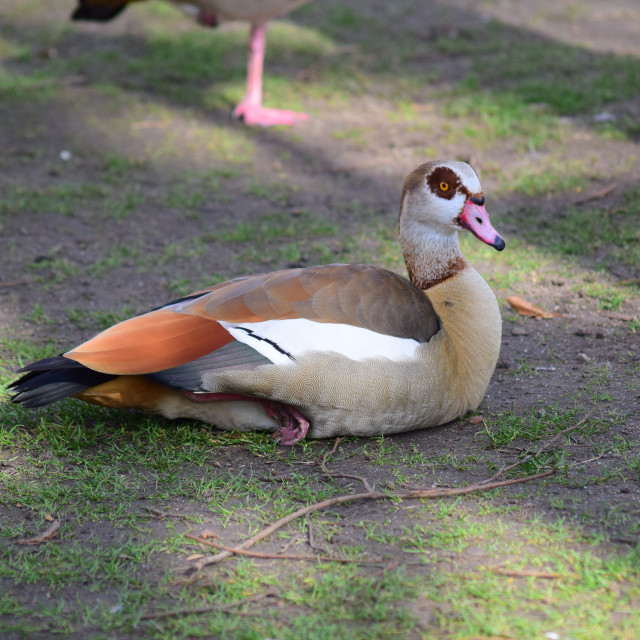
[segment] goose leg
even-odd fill
[[[306,417],[294,408],[288,405],[275,401],[242,394],[228,393],[197,393],[187,390],[182,390],[183,395],[196,403],[247,400],[261,403],[267,415],[279,422],[280,426],[274,433],[274,438],[279,440],[280,444],[290,446],[303,439],[306,435],[310,427],[310,423]]]
[[[266,412],[269,416],[275,419],[280,423],[280,427],[274,434],[274,438],[279,438],[280,444],[290,446],[303,439],[307,434],[310,424],[308,420],[299,412],[294,408],[288,405],[273,401],[263,400],[263,405]]]
[[[247,87],[245,95],[233,112],[234,117],[243,119],[246,124],[258,126],[292,125],[309,119],[306,114],[287,110],[267,109],[262,106],[262,88],[263,66],[266,37],[266,23],[257,23],[251,25],[249,44],[247,75]]]

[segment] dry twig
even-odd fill
[[[637,316],[612,312],[608,312],[600,311],[600,315],[604,317],[616,320],[627,322],[631,322],[636,320]]]
[[[6,288],[14,286],[17,286],[31,282],[32,281],[28,279],[25,279],[21,280],[9,281],[0,283],[0,288]]]
[[[490,483],[479,483],[460,488],[443,488],[419,489],[393,493],[389,492],[369,492],[339,496],[306,506],[280,519],[235,547],[226,549],[215,555],[203,559],[186,569],[194,571],[200,570],[209,565],[218,563],[235,553],[247,550],[279,529],[298,518],[319,510],[343,503],[362,500],[390,499],[394,500],[411,499],[426,499],[462,495],[489,490],[539,479],[555,474],[555,468],[546,472],[521,478],[517,478]]]
[[[264,559],[281,559],[311,561],[327,561],[357,564],[384,564],[384,560],[361,560],[330,556],[325,557],[314,555],[303,555],[279,553],[274,554],[254,551],[250,551],[236,547],[230,547],[202,539],[192,534],[185,534],[186,537],[211,547],[234,554]]]
[[[362,484],[367,492],[371,492],[372,488],[366,478],[355,475],[329,471],[326,467],[327,459],[336,451],[338,446],[344,439],[343,437],[337,437],[334,444],[333,448],[322,456],[320,463],[321,468],[325,477],[336,478],[345,478],[359,480]]]
[[[617,188],[618,184],[616,181],[601,190],[591,195],[585,196],[574,201],[573,203],[574,205],[583,204],[594,200],[603,198]]]
[[[256,602],[270,596],[275,595],[269,592],[255,597],[223,605],[215,605],[207,607],[197,608],[184,608],[171,611],[156,612],[143,614],[140,619],[143,620],[163,618],[175,616],[197,614],[213,612],[229,613],[234,609],[239,606]],[[255,616],[264,616],[260,613],[253,613],[237,611],[233,611],[234,615]]]
[[[308,546],[313,550],[319,551],[328,554],[329,552],[323,547],[316,545],[313,534],[312,524],[310,519],[307,514],[305,519],[306,521],[308,536]]]
[[[512,577],[532,577],[548,579],[560,578],[560,574],[552,572],[531,570],[515,570],[500,568],[496,568],[491,570],[502,575]]]
[[[594,412],[597,407],[593,407],[579,422],[558,432],[553,438],[543,445],[535,452],[530,452],[530,450],[526,450],[524,457],[520,460],[508,466],[503,467],[492,477],[479,484],[494,482],[505,473],[523,464],[549,450],[554,443],[562,436],[580,427]]]
[[[26,539],[20,539],[16,541],[16,544],[27,545],[37,545],[42,543],[50,539],[55,536],[60,526],[60,521],[57,519],[55,519],[45,532],[35,537]]]
[[[174,514],[166,512],[161,511],[150,507],[146,507],[146,510],[153,516],[160,518],[168,518],[189,519],[190,516],[183,514]]]

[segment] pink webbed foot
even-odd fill
[[[244,104],[241,102],[232,113],[235,118],[242,119],[245,124],[252,126],[263,126],[263,127],[280,125],[291,126],[309,120],[308,114],[287,110],[273,109],[255,105]]]
[[[263,405],[266,412],[269,416],[279,421],[280,426],[274,434],[274,438],[279,439],[280,444],[290,446],[303,439],[309,430],[310,424],[306,417],[294,408],[288,405],[273,401],[264,400]]]

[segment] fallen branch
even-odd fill
[[[171,611],[158,612],[143,614],[140,619],[145,620],[163,618],[175,616],[207,613],[214,612],[229,613],[235,608],[244,604],[248,604],[256,602],[274,594],[270,592],[256,597],[235,602],[224,605],[215,605],[207,607],[195,608],[184,608]],[[234,615],[257,616],[262,616],[265,614],[233,611]]]
[[[573,204],[576,205],[583,204],[594,200],[603,198],[617,188],[618,184],[616,181],[601,190],[591,195],[585,196],[574,201]]]
[[[329,553],[326,548],[316,545],[313,534],[312,523],[310,519],[307,514],[305,519],[307,527],[308,537],[308,545],[312,550],[319,551],[323,553],[328,554]]]
[[[359,564],[385,564],[384,560],[361,560],[330,556],[325,557],[314,555],[300,555],[280,553],[274,554],[247,550],[236,547],[230,547],[202,539],[192,534],[185,534],[185,537],[211,547],[234,554],[264,559],[281,559],[311,561],[326,561]]]
[[[619,454],[616,454],[610,451],[605,451],[599,455],[585,460],[576,462],[570,465],[569,464],[569,468],[573,468],[575,467],[584,465],[598,460],[606,456],[611,457],[616,457],[618,458],[623,457]]]
[[[281,547],[280,552],[280,553],[284,553],[295,543],[300,541],[299,537],[294,536],[290,538],[286,544]]]
[[[344,495],[318,502],[299,509],[273,523],[255,535],[229,550],[224,550],[217,554],[203,559],[185,569],[193,571],[198,571],[209,565],[218,563],[239,551],[247,550],[279,529],[297,519],[313,512],[329,507],[348,502],[363,500],[389,499],[393,500],[412,499],[428,499],[469,494],[470,493],[481,492],[543,478],[554,474],[557,470],[553,469],[540,474],[490,483],[479,483],[460,488],[444,488],[419,489],[393,493],[389,492],[377,492],[369,491],[364,493]]]
[[[331,450],[322,456],[320,465],[322,469],[326,472],[326,463],[329,456],[333,455],[336,451],[338,446],[344,439],[344,437],[336,437],[334,444]]]
[[[55,536],[60,526],[60,521],[56,518],[51,524],[46,531],[39,535],[33,538],[25,539],[20,539],[16,541],[16,544],[27,545],[37,545],[42,543],[50,539]]]
[[[325,477],[336,478],[340,477],[341,478],[354,479],[359,481],[363,484],[365,491],[370,492],[373,490],[366,478],[360,476],[349,474],[345,474],[338,472],[331,472],[326,467],[327,460],[329,456],[333,455],[337,449],[338,445],[345,439],[342,437],[337,437],[334,444],[333,448],[322,456],[320,463],[321,468]]]
[[[333,478],[341,478],[354,479],[359,481],[363,484],[365,491],[369,492],[373,491],[367,479],[361,476],[339,473],[341,472],[326,472],[322,474],[324,477]]]
[[[558,432],[553,438],[543,445],[535,452],[530,452],[530,450],[526,450],[523,458],[516,462],[499,470],[494,476],[480,483],[480,484],[493,482],[500,478],[504,473],[524,464],[534,458],[549,450],[554,443],[562,436],[580,427],[594,412],[596,408],[595,405],[579,422]]]
[[[613,312],[609,312],[599,311],[600,315],[607,318],[628,322],[631,322],[637,319],[637,316],[622,314]]]
[[[528,570],[513,570],[500,568],[492,569],[493,572],[506,576],[513,577],[532,577],[548,579],[553,579],[561,577],[558,573],[542,571]]]
[[[153,516],[160,518],[160,519],[165,518],[189,519],[191,516],[186,515],[182,514],[174,514],[166,512],[161,511],[150,507],[146,507],[146,510]]]
[[[6,288],[14,286],[18,286],[23,284],[27,284],[32,281],[28,279],[22,279],[24,280],[19,280],[11,281],[0,283],[0,288]]]

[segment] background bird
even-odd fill
[[[500,351],[501,318],[496,298],[484,280],[461,255],[457,232],[464,228],[500,252],[506,244],[490,224],[479,179],[472,168],[463,162],[439,161],[421,165],[405,179],[400,208],[399,233],[410,281],[380,267],[364,265],[332,265],[285,270],[227,281],[117,324],[59,357],[38,361],[22,369],[27,374],[13,384],[14,401],[30,407],[44,406],[70,395],[99,405],[148,410],[170,418],[189,417],[234,430],[272,430],[283,444],[293,444],[306,436],[383,435],[446,423],[477,407],[485,393]]]
[[[286,110],[268,108],[262,107],[262,89],[263,67],[266,38],[266,23],[273,18],[287,13],[310,0],[192,0],[188,3],[198,8],[198,22],[208,26],[216,26],[219,22],[227,20],[241,20],[250,22],[250,34],[249,38],[246,93],[233,112],[234,117],[241,118],[246,124],[259,126],[292,125],[308,119],[307,114]],[[109,21],[121,13],[128,4],[139,0],[79,0],[79,4],[71,16],[73,20]],[[177,0],[171,0],[178,4],[185,4]]]

